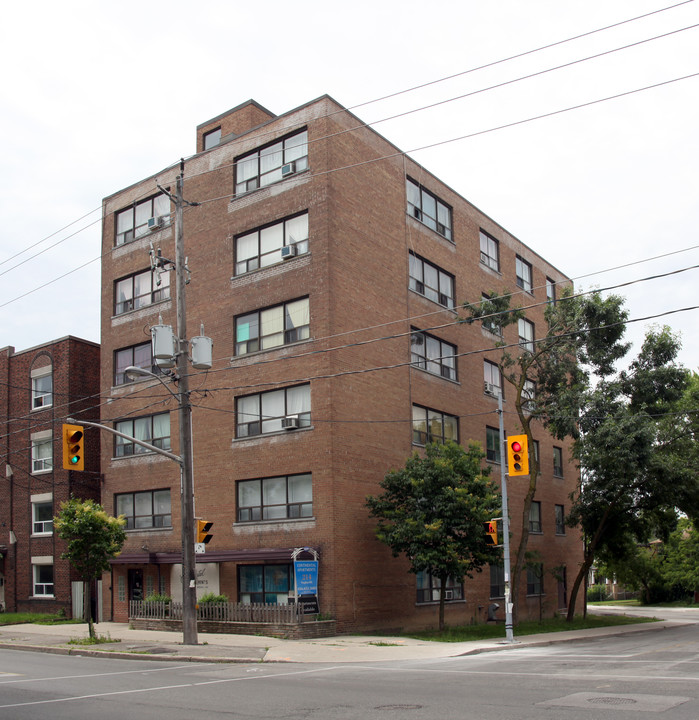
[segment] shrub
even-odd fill
[[[198,604],[217,603],[226,603],[229,601],[228,597],[224,594],[216,594],[211,592],[204,595],[197,600]]]
[[[589,587],[587,591],[587,598],[588,602],[601,602],[607,600],[609,596],[605,585],[597,584]]]
[[[171,603],[172,599],[169,595],[153,593],[149,595],[144,598],[144,602],[158,602]]]

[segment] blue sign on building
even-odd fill
[[[296,590],[297,596],[312,595],[317,595],[318,589],[318,560],[300,560],[294,562],[294,568],[296,583]]]

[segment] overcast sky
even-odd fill
[[[11,345],[18,351],[70,334],[99,342],[100,224],[102,198],[195,152],[195,126],[251,98],[278,115],[327,93],[368,123],[467,94],[471,95],[375,125],[375,129],[570,277],[579,289],[602,288],[699,265],[699,142],[699,76],[676,80],[699,72],[699,27],[699,0],[476,72],[465,71],[677,4],[671,0],[478,0],[314,2],[157,1],[123,0],[118,3],[39,0],[5,5],[0,28],[0,61],[4,71],[0,99],[0,347]],[[699,305],[697,269],[620,288],[632,320]],[[692,310],[629,325],[628,336],[638,342],[651,322],[669,325],[683,335],[682,363],[696,370],[699,363],[698,311]],[[675,31],[672,35],[477,94],[472,92]],[[665,85],[502,129],[495,128],[661,83]],[[363,103],[457,74],[451,79],[369,105]]]

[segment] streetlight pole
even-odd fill
[[[509,516],[506,471],[507,455],[504,428],[504,420],[502,398],[502,388],[498,389],[498,405],[500,449],[502,515],[503,551],[503,559],[505,594],[505,619],[506,643],[514,643],[513,630],[513,604],[511,598],[510,565],[511,565],[510,552],[509,523]]]

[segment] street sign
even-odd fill
[[[206,544],[204,543],[195,543],[195,554],[204,554],[206,549]]]

